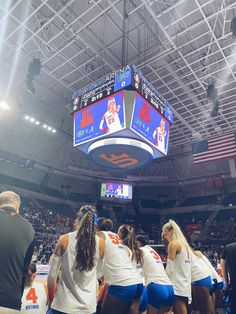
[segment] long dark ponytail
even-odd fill
[[[135,257],[137,264],[143,264],[143,255],[142,251],[138,246],[136,240],[136,234],[134,228],[129,225],[125,224],[119,227],[118,234],[125,245],[129,247],[132,252],[132,261]]]
[[[77,269],[81,271],[91,271],[94,266],[94,258],[96,250],[96,238],[95,240],[96,232],[96,223],[97,219],[96,210],[94,206],[86,205],[81,207],[77,215],[77,223],[78,229],[76,239],[77,237],[76,253]]]

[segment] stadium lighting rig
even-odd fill
[[[41,125],[43,129],[45,129],[50,132],[52,133],[56,133],[56,129],[51,126],[41,122],[35,118],[31,116],[27,115],[26,116],[25,114],[24,119],[38,126],[40,126]]]

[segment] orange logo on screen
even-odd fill
[[[110,163],[116,165],[121,168],[124,168],[129,167],[135,165],[139,162],[138,160],[125,153],[124,153],[120,155],[111,154],[107,156],[108,155],[103,154],[99,154],[100,157]]]
[[[150,108],[149,108],[147,103],[145,102],[144,101],[140,110],[140,118],[144,120],[147,124],[150,124]]]
[[[92,113],[92,111],[93,110],[89,109],[82,112],[82,118],[80,122],[80,128],[83,128],[89,125],[93,124],[94,120]]]

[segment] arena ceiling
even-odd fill
[[[234,0],[79,0],[1,0],[0,5],[0,83],[0,95],[10,103],[11,111],[0,113],[0,144],[1,148],[35,160],[50,167],[88,174],[102,174],[99,170],[91,166],[85,155],[72,148],[72,118],[69,114],[67,105],[73,92],[97,80],[127,64],[133,64],[140,68],[144,75],[164,96],[172,105],[175,116],[175,122],[171,130],[170,143],[171,150],[200,138],[236,129],[235,99],[236,95],[236,37],[232,36],[231,22],[236,13],[236,4]],[[34,78],[35,94],[30,94],[25,86],[28,66],[34,57],[40,59],[42,66],[40,75]],[[157,160],[152,165],[133,174],[142,177],[145,172],[149,176],[167,176],[167,171]],[[214,83],[219,96],[219,112],[215,117],[211,117],[212,105],[207,96],[207,86]],[[54,134],[48,133],[40,127],[34,127],[24,120],[25,113],[43,122],[50,125],[58,131]],[[172,164],[173,168],[179,170],[181,166]],[[113,176],[126,177],[125,173]],[[206,172],[199,167],[198,171]]]

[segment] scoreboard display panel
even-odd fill
[[[74,146],[80,145],[92,140],[123,130],[126,126],[125,118],[124,101],[124,91],[119,91],[111,96],[99,101],[92,105],[81,109],[74,113]]]
[[[101,184],[101,198],[111,198],[127,200],[132,200],[132,187],[131,185],[113,182],[107,182]]]
[[[103,99],[112,95],[116,92],[120,90],[136,90],[141,95],[155,108],[172,124],[174,122],[172,109],[169,103],[147,79],[142,75],[141,71],[134,66],[128,66],[121,69],[111,73],[102,79],[89,85],[86,87],[75,92],[72,97],[71,104],[74,112],[83,108],[89,106]]]
[[[170,126],[170,122],[162,115],[143,97],[137,93],[136,94],[135,102],[134,104],[131,122],[130,129],[139,135],[149,143],[161,152],[162,154],[167,155],[169,135]]]

